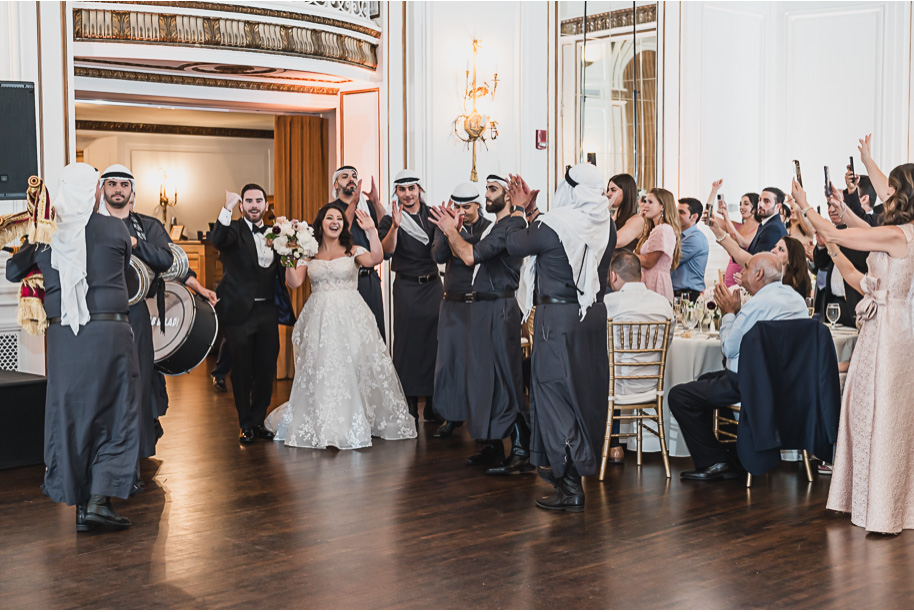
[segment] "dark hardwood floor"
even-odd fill
[[[807,483],[800,465],[785,463],[747,491],[741,481],[707,484],[666,480],[658,456],[649,454],[640,470],[630,454],[627,465],[610,469],[605,483],[586,478],[587,510],[582,514],[553,514],[534,508],[534,500],[550,490],[534,476],[488,477],[463,463],[476,447],[464,431],[448,442],[431,439],[435,424],[421,424],[418,441],[377,442],[371,449],[344,452],[295,449],[263,442],[240,448],[231,395],[212,390],[206,363],[191,374],[168,380],[171,402],[157,458],[143,463],[146,491],[117,507],[135,523],[125,532],[75,534],[74,509],[52,503],[39,492],[42,466],[0,471],[0,608],[910,608],[914,606],[914,532],[894,537],[867,534],[842,515],[825,510],[828,478]],[[276,384],[274,405],[288,395],[288,381]],[[691,467],[687,460],[673,459],[674,472]]]

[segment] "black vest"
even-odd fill
[[[275,287],[275,280],[277,272],[277,257],[274,256],[274,261],[269,267],[264,268],[257,264],[258,270],[258,281],[255,299],[272,301],[274,297]]]

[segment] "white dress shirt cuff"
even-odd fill
[[[231,222],[233,213],[227,209],[223,207],[220,212],[218,218],[218,222],[225,226],[229,226]]]

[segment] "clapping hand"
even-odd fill
[[[379,201],[379,193],[376,186],[373,176],[372,175],[370,183],[370,188],[368,192],[361,192],[366,196],[367,200],[373,204],[377,204]],[[359,182],[358,189],[361,190],[361,179]]]
[[[512,205],[523,207],[526,214],[530,214],[537,208],[536,201],[539,190],[531,190],[524,180],[520,175],[513,174],[509,174],[508,179],[508,196],[510,197]]]
[[[372,230],[376,229],[374,221],[370,215],[362,210],[356,209],[355,213],[356,221],[361,229],[367,233]]]
[[[718,283],[714,289],[714,297],[717,305],[723,315],[730,314],[735,314],[739,312],[741,305],[741,299],[738,292],[732,292],[723,284]]]
[[[438,207],[430,207],[429,220],[446,234],[450,231],[458,231],[462,224],[463,214],[457,215],[448,209],[445,203]]]
[[[225,190],[225,208],[231,212],[237,204],[241,202],[241,196],[236,193]]]
[[[391,213],[392,225],[394,229],[399,228],[402,220],[402,206],[397,198],[393,203],[391,209]]]

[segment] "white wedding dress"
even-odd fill
[[[367,251],[357,246],[353,255],[327,261],[314,259],[307,263],[312,291],[297,320],[292,335],[296,371],[289,400],[268,415],[265,426],[276,434],[274,439],[294,447],[353,449],[371,446],[372,436],[390,440],[415,438],[417,434],[414,419],[410,416],[402,387],[390,357],[378,331],[374,316],[357,290],[358,268],[355,257]]]

